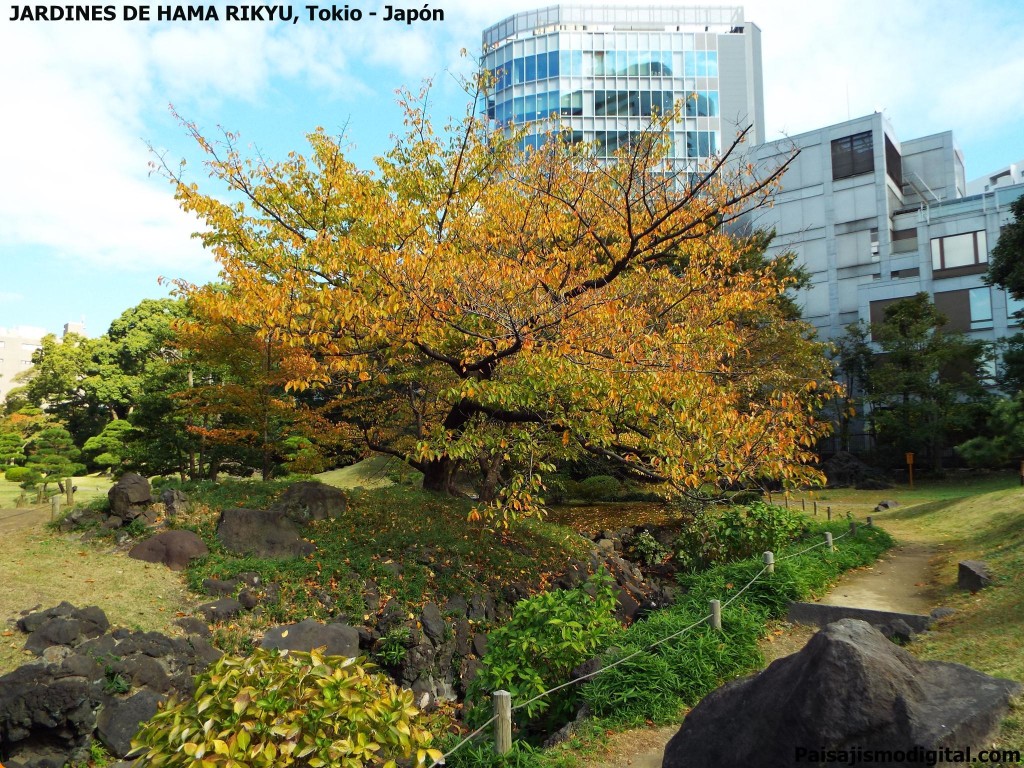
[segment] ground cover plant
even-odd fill
[[[533,519],[497,532],[466,521],[473,502],[441,497],[402,485],[349,491],[347,509],[336,518],[311,523],[306,532],[318,549],[305,559],[271,560],[235,555],[223,550],[214,533],[220,506],[268,506],[288,483],[281,481],[269,484],[229,482],[211,486],[190,483],[185,489],[193,496],[190,511],[173,523],[197,531],[209,545],[211,554],[192,563],[186,572],[189,587],[200,592],[205,578],[230,579],[243,572],[257,572],[264,584],[272,582],[281,586],[278,599],[263,605],[263,613],[221,629],[217,639],[224,648],[248,647],[255,632],[271,623],[291,622],[310,617],[324,619],[343,614],[358,624],[369,619],[362,596],[365,580],[373,579],[380,592],[380,607],[390,599],[411,609],[431,600],[440,604],[448,597],[498,592],[514,582],[533,591],[540,589],[573,557],[586,557],[590,546],[571,530]],[[249,486],[267,485],[261,490]]]

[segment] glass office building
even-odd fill
[[[717,154],[733,140],[737,130],[752,126],[747,143],[759,144],[764,138],[759,28],[744,19],[741,7],[603,6],[558,5],[513,15],[483,32],[484,65],[494,78],[487,105],[488,116],[496,127],[528,124],[531,128],[525,144],[535,146],[544,141],[550,118],[558,121],[560,130],[572,140],[594,142],[600,156],[610,156],[656,116],[682,103],[683,119],[672,127],[671,157],[696,168],[699,162]]]

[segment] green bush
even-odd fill
[[[632,554],[636,557],[645,565],[649,567],[662,563],[672,554],[648,531],[644,530],[634,536],[629,542],[628,547]]]
[[[468,698],[474,706],[470,716],[477,722],[487,718],[491,692],[501,689],[511,692],[513,707],[521,705],[544,691],[569,680],[573,669],[601,651],[621,628],[612,614],[616,606],[611,577],[602,571],[581,587],[570,590],[555,590],[534,595],[517,603],[507,624],[491,633],[481,670],[470,686]],[[567,716],[578,696],[574,685],[526,705],[519,722],[529,727],[549,725]]]
[[[441,752],[431,747],[432,735],[418,723],[421,713],[413,704],[413,692],[399,688],[384,676],[369,671],[373,667],[360,658],[325,657],[319,654],[256,649],[246,657],[224,656],[199,677],[193,699],[179,703],[172,699],[165,708],[144,725],[133,743],[139,766],[193,766],[235,768],[286,766],[354,768],[369,766],[396,767],[396,759],[413,759],[418,767],[441,758]]]
[[[616,649],[605,656],[606,666],[639,649],[641,653],[616,667],[608,668],[583,686],[582,695],[595,715],[634,725],[649,719],[662,722],[672,721],[681,705],[692,705],[720,684],[759,667],[762,661],[757,642],[765,630],[767,619],[785,616],[790,601],[804,599],[826,588],[843,571],[871,563],[893,543],[891,537],[879,528],[861,529],[856,537],[839,539],[844,523],[814,526],[809,538],[794,546],[803,548],[822,540],[827,529],[837,536],[835,552],[820,547],[786,560],[786,550],[776,549],[777,560],[774,573],[762,575],[729,603],[764,567],[760,557],[717,566],[700,573],[682,575],[679,580],[686,592],[669,608],[654,613],[628,628],[616,640]],[[708,615],[710,599],[722,601],[722,632],[711,629],[703,619]],[[650,648],[654,643],[681,632],[677,637]]]
[[[606,475],[596,475],[577,482],[575,492],[578,498],[583,501],[592,501],[615,500],[621,492],[621,483],[616,478]]]
[[[692,514],[676,542],[676,559],[683,569],[700,570],[714,565],[756,556],[766,551],[777,551],[807,531],[807,518],[799,512],[761,502],[755,502],[745,506],[729,506],[718,512],[706,511]]]
[[[31,474],[36,471],[31,468],[22,466],[11,466],[6,468],[5,475],[5,479],[10,482],[19,483],[23,481]]]

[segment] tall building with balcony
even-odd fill
[[[608,157],[651,123],[652,118],[682,103],[683,119],[671,127],[671,157],[679,168],[696,167],[731,143],[737,131],[750,128],[746,139],[751,146],[764,140],[760,29],[744,19],[743,7],[601,6],[555,5],[507,17],[483,32],[484,66],[492,75],[492,89],[488,95],[487,114],[496,126],[529,125],[525,145],[536,146],[544,141],[549,119],[556,115],[559,130],[572,141],[593,142],[600,156]]]

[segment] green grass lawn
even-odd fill
[[[112,483],[110,478],[99,475],[89,475],[73,478],[73,484],[78,488],[75,498],[76,503],[85,502],[97,497],[106,495]],[[20,496],[24,493],[29,506],[35,506],[36,491],[24,491],[18,483],[9,482],[0,475],[0,510],[11,509],[15,507]],[[50,492],[56,490],[56,484],[51,483],[49,487]]]
[[[1024,489],[1017,487],[965,497],[948,497],[878,514],[879,523],[900,538],[928,543],[938,548],[935,560],[939,596],[944,604],[956,609],[956,613],[939,624],[910,647],[922,658],[962,663],[989,674],[1024,682],[1024,552]],[[988,563],[995,577],[995,584],[973,595],[957,589],[957,562],[966,559],[982,560]],[[1000,736],[1000,747],[1024,750],[1024,705],[1020,705],[1005,723]]]

